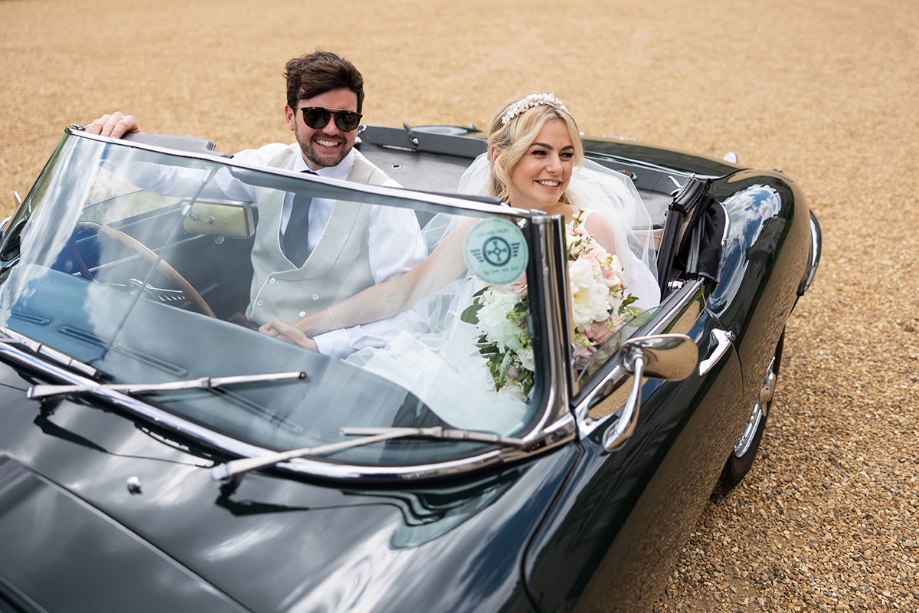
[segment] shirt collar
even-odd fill
[[[354,163],[354,149],[352,148],[342,161],[338,165],[331,167],[322,167],[315,173],[320,176],[334,179],[345,180],[350,173]],[[294,170],[300,172],[304,171],[309,169],[302,155],[297,156],[295,162]]]

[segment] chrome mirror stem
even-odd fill
[[[603,438],[603,446],[606,451],[613,451],[621,447],[633,433],[639,416],[641,400],[642,377],[645,362],[641,348],[635,348],[631,355],[624,361],[624,365],[633,375],[632,386],[627,401],[615,426],[606,431]]]
[[[685,379],[695,370],[698,359],[698,351],[696,345],[688,336],[681,334],[663,334],[629,339],[623,346],[619,364],[621,368],[632,375],[633,379],[628,398],[620,411],[618,421],[603,434],[603,448],[608,451],[618,450],[634,432],[640,412],[643,377],[676,381]]]

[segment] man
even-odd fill
[[[402,275],[424,259],[425,249],[413,210],[311,198],[297,198],[277,192],[264,198],[229,177],[220,177],[219,188],[229,198],[252,200],[260,214],[251,256],[254,271],[246,317],[253,323],[264,324],[276,319],[287,322],[327,308],[369,286]],[[377,185],[399,186],[353,148],[364,97],[362,76],[351,63],[333,53],[318,51],[291,60],[286,64],[287,98],[284,117],[297,142],[291,145],[277,143],[237,153],[233,158],[244,163],[264,165]],[[363,347],[382,346],[400,330],[419,326],[419,315],[408,311],[392,319],[323,334],[314,339],[318,352],[342,358]],[[142,132],[134,117],[117,112],[92,121],[87,132],[115,137]]]

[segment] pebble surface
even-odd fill
[[[14,209],[13,189],[24,195],[67,126],[119,108],[137,115],[145,131],[206,137],[228,152],[291,138],[283,120],[283,62],[318,46],[341,53],[356,63],[366,78],[365,121],[383,125],[446,123],[484,126],[502,101],[520,93],[553,92],[566,102],[587,134],[624,136],[720,158],[730,149],[749,167],[781,169],[799,182],[825,233],[822,260],[816,281],[790,318],[779,385],[759,457],[747,479],[730,495],[710,501],[675,565],[655,611],[919,611],[919,384],[919,4],[914,0],[773,0],[766,2],[723,0],[628,2],[620,0],[547,1],[345,0],[330,11],[273,0],[251,3],[240,0],[158,1],[6,0],[0,3],[0,68],[4,112],[0,116],[0,207],[6,215]]]

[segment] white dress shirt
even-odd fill
[[[387,206],[372,206],[368,235],[368,258],[374,283],[380,283],[403,275],[423,260],[427,254],[414,210]],[[413,309],[408,309],[393,318],[329,332],[314,338],[320,352],[325,355],[343,358],[360,349],[383,346],[402,330],[413,334],[425,328],[424,316]],[[251,202],[257,207],[252,186],[242,183],[227,172],[217,172],[204,194],[218,192],[230,199]],[[310,251],[315,247],[327,225],[334,203],[331,199],[313,198],[310,208],[308,238]],[[247,164],[264,166],[289,144],[274,143],[259,148],[240,151],[233,156],[234,160]],[[156,178],[146,173],[136,184],[155,185],[158,192],[167,193],[186,180],[199,181],[175,172],[157,172]],[[353,149],[337,166],[318,169],[317,174],[323,177],[346,180],[355,162]],[[282,214],[281,233],[286,229],[292,205],[292,193],[285,198]],[[309,169],[301,155],[296,158],[294,171],[302,171]],[[389,178],[383,185],[389,187],[401,187],[397,182]]]

